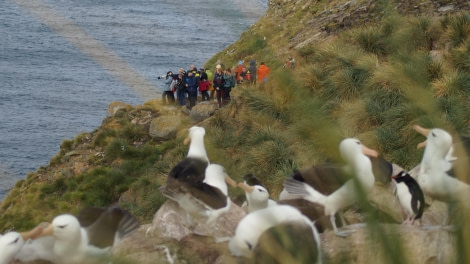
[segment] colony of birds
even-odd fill
[[[296,237],[301,235],[309,237],[311,242],[302,244],[310,254],[311,263],[322,263],[322,255],[320,233],[327,229],[332,229],[338,236],[347,236],[352,230],[348,229],[342,215],[343,210],[366,199],[363,194],[369,193],[376,182],[388,182],[394,180],[397,197],[403,210],[403,223],[412,225],[423,216],[425,205],[425,195],[444,202],[464,204],[466,195],[470,194],[470,186],[452,176],[455,160],[452,136],[444,130],[437,128],[427,130],[415,124],[414,129],[426,137],[426,141],[418,145],[419,148],[425,147],[423,156],[414,176],[379,156],[378,152],[368,148],[357,139],[347,138],[341,141],[339,148],[344,164],[324,164],[296,170],[284,180],[284,187],[277,201],[271,200],[268,191],[258,178],[251,174],[245,175],[242,182],[238,183],[228,176],[223,165],[210,163],[204,144],[205,128],[197,126],[191,127],[185,142],[190,144],[187,156],[172,169],[167,178],[167,184],[159,189],[165,196],[174,201],[187,213],[188,222],[203,220],[208,226],[213,226],[219,217],[228,211],[233,202],[229,196],[229,186],[244,189],[246,201],[243,206],[247,213],[238,224],[232,236],[227,238],[229,251],[235,257],[256,258],[270,249],[264,245],[263,236],[280,228],[289,236]],[[85,208],[76,216],[66,214],[57,216],[47,227],[38,227],[30,231],[21,233],[12,231],[0,236],[0,264],[6,264],[15,259],[25,262],[40,259],[56,263],[88,263],[92,261],[109,260],[112,250],[121,240],[139,227],[138,220],[128,212],[116,206],[108,208]],[[275,251],[268,252],[271,256],[282,255],[281,251],[285,245],[281,241]]]

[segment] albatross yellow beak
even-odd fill
[[[42,230],[42,231],[37,237],[49,236],[53,235],[53,225],[51,224],[50,223],[47,227]]]
[[[252,186],[247,185],[242,182],[240,182],[239,184],[238,182],[238,187],[239,187],[245,191],[246,192],[251,193],[253,192],[255,188]]]
[[[418,125],[414,125],[413,128],[416,131],[426,137],[427,137],[429,133],[432,130],[424,128]]]
[[[377,158],[379,155],[377,151],[369,148],[364,145],[362,145],[362,152],[366,155],[368,156]]]
[[[40,227],[35,227],[35,228],[29,231],[25,232],[21,232],[20,234],[22,237],[24,241],[26,241],[30,239],[34,239],[36,238],[42,233],[43,229]]]
[[[227,184],[231,185],[233,187],[237,187],[237,182],[232,179],[227,173],[225,176],[225,180]]]
[[[427,137],[431,130],[429,129],[424,128],[418,125],[414,125],[413,128],[416,131],[426,137]],[[417,149],[424,148],[426,145],[427,141],[425,140],[417,145]]]
[[[188,145],[189,144],[191,139],[189,135],[184,139],[184,142],[183,140],[184,145]]]
[[[417,145],[417,149],[424,148],[426,145],[427,144],[427,140],[426,140],[422,142]]]

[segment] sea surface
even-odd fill
[[[237,40],[242,32],[264,15],[267,7],[267,0],[195,0],[189,1],[161,0],[1,0],[0,8],[0,201],[18,180],[26,178],[27,174],[47,165],[52,157],[58,153],[61,141],[72,139],[79,133],[94,131],[106,116],[106,109],[110,102],[120,101],[135,105],[160,96],[161,81],[156,78],[170,70],[175,71],[180,67],[188,69],[190,64],[200,67],[216,53]]]

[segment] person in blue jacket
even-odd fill
[[[186,105],[186,99],[187,89],[186,82],[185,73],[184,69],[180,69],[176,79],[176,84],[175,86],[177,95],[178,105],[182,106]]]
[[[188,93],[189,105],[189,109],[191,110],[193,106],[195,106],[197,98],[198,86],[198,81],[195,75],[190,71],[188,71],[186,81],[186,89]]]

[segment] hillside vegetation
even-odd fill
[[[210,118],[199,124],[207,128],[205,141],[211,162],[222,164],[233,178],[239,181],[244,174],[252,173],[264,181],[274,200],[282,188],[282,180],[295,169],[339,159],[338,144],[345,137],[356,137],[368,146],[377,149],[386,159],[410,170],[420,161],[423,152],[415,147],[424,138],[412,130],[412,124],[444,128],[453,134],[456,141],[469,136],[470,106],[470,16],[467,3],[454,3],[454,9],[440,13],[439,8],[450,5],[453,1],[405,1],[398,3],[383,1],[291,1],[271,0],[267,15],[245,32],[238,41],[209,60],[205,66],[213,69],[218,61],[227,66],[234,66],[238,60],[264,62],[271,68],[269,83],[256,86],[239,86],[234,89],[232,102]],[[182,123],[180,132],[175,139],[162,142],[153,141],[148,133],[148,125],[133,121],[149,116],[160,116],[160,102],[155,100],[129,110],[122,110],[116,115],[105,119],[101,127],[63,142],[59,152],[48,165],[28,175],[27,179],[19,181],[0,205],[0,233],[9,229],[23,230],[43,221],[50,221],[54,215],[65,212],[74,213],[85,206],[107,206],[116,202],[136,215],[144,223],[148,223],[165,199],[157,189],[165,182],[168,171],[186,155],[187,147],[181,143],[191,125],[189,120]],[[281,66],[289,55],[296,59],[296,69],[285,69]],[[78,158],[88,168],[83,170],[69,167],[73,158],[76,165]],[[231,194],[235,199],[242,191],[231,190]],[[456,155],[465,155],[464,150],[459,148]]]

